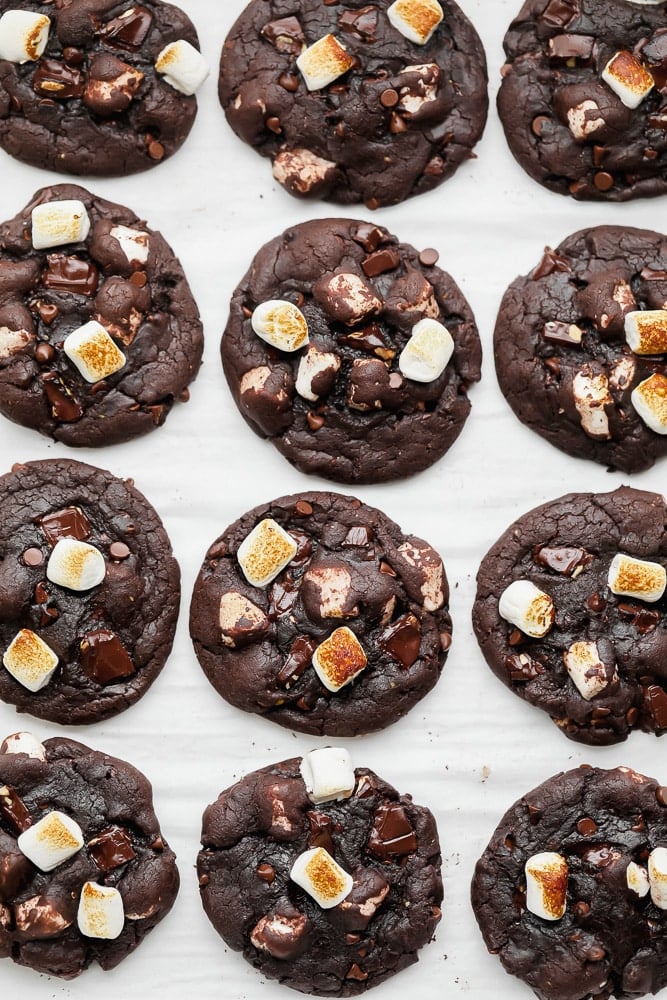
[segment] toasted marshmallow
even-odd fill
[[[655,906],[662,910],[667,910],[667,848],[663,847],[659,847],[651,851],[648,860],[648,875],[651,899]]]
[[[309,91],[319,90],[327,86],[350,69],[354,63],[354,59],[350,56],[346,49],[333,34],[327,34],[305,49],[296,60],[296,64],[304,80]]]
[[[334,800],[338,801],[350,797],[355,787],[356,777],[349,752],[343,748],[325,747],[306,754],[302,759],[300,769],[310,800],[316,804]]]
[[[621,50],[614,55],[605,66],[601,74],[602,78],[617,95],[625,106],[631,109],[637,108],[654,86],[655,81],[651,74],[629,51]]]
[[[324,848],[316,847],[305,852],[298,856],[291,869],[290,878],[303,889],[324,909],[329,909],[339,904],[348,896],[353,886],[353,877],[344,871]]]
[[[58,665],[58,657],[52,649],[35,633],[28,629],[21,629],[14,638],[3,655],[3,664],[5,668],[23,687],[32,692],[39,691],[48,684]]]
[[[48,560],[46,571],[47,578],[54,583],[74,591],[86,591],[96,586],[104,580],[106,573],[106,564],[102,553],[94,545],[65,536],[57,541]]]
[[[387,10],[387,17],[394,28],[411,41],[423,46],[430,38],[444,17],[442,9],[437,0],[395,0]]]
[[[199,51],[186,40],[181,39],[169,44],[160,51],[155,63],[155,68],[157,72],[164,76],[165,82],[181,93],[190,96],[194,94],[209,75],[209,68],[207,62]]]
[[[550,596],[538,588],[529,580],[520,579],[512,582],[502,593],[499,600],[499,612],[502,617],[531,637],[540,638],[547,634],[553,625],[555,617],[555,610],[553,602]]]
[[[0,745],[0,754],[24,754],[31,758],[46,761],[46,752],[43,744],[36,739],[30,732],[24,731],[20,731],[6,737]]]
[[[630,862],[626,870],[626,883],[628,888],[642,898],[648,894],[650,887],[650,883],[648,874],[645,868],[639,865],[634,862]]]
[[[48,872],[54,869],[78,852],[85,845],[81,829],[74,819],[60,811],[54,809],[33,825],[29,827],[18,837],[17,844],[22,853],[41,871]]]
[[[103,885],[87,880],[82,887],[77,914],[77,921],[80,932],[87,937],[102,939],[116,939],[123,930],[125,917],[123,902],[120,892],[114,887]]]
[[[608,573],[608,584],[612,592],[619,596],[628,596],[652,603],[658,601],[664,593],[667,583],[667,573],[664,567],[659,563],[637,559],[621,553],[617,553],[612,560]]]
[[[659,434],[667,434],[667,378],[662,374],[656,372],[636,386],[631,395],[631,402],[638,415],[649,428]]]
[[[625,317],[624,324],[626,341],[631,349],[635,354],[644,355],[659,354],[667,352],[667,310],[640,310],[628,312]]]
[[[285,300],[269,300],[258,305],[252,313],[251,324],[254,331],[261,339],[280,350],[288,352],[294,352],[308,343],[308,326],[305,318],[299,309],[291,303]]]
[[[588,701],[593,698],[608,686],[609,679],[606,667],[600,658],[596,643],[582,640],[573,643],[564,654],[564,660],[568,674],[584,699]]]
[[[360,673],[364,670],[367,664],[367,657],[355,634],[348,627],[344,626],[334,630],[329,637],[316,648],[312,657],[312,664],[321,682],[329,691],[336,692],[349,683]]]
[[[84,241],[90,230],[90,220],[84,203],[78,200],[62,200],[42,203],[36,206],[31,212],[32,228],[31,236],[34,249],[39,250]]]
[[[413,326],[410,338],[399,356],[399,369],[406,378],[423,383],[432,382],[440,376],[446,367],[454,351],[454,341],[446,327],[433,318],[424,318]]]
[[[274,519],[267,518],[258,523],[240,545],[237,554],[237,559],[247,580],[252,586],[263,587],[272,581],[286,567],[296,554],[297,544],[290,534],[283,529]]]
[[[614,402],[609,390],[608,378],[603,373],[595,374],[585,371],[579,371],[573,379],[573,393],[575,406],[580,418],[582,428],[587,435],[595,439],[610,439],[609,420],[604,407]]]
[[[117,346],[103,326],[95,320],[91,320],[70,333],[63,342],[63,350],[87,382],[94,383],[106,378],[122,368],[126,362],[126,356]]]
[[[122,251],[129,262],[132,263],[144,264],[147,262],[149,253],[149,238],[147,233],[145,232],[121,225],[116,225],[110,231],[110,236],[118,242]]]
[[[22,64],[29,61],[36,61],[42,56],[47,44],[51,21],[49,17],[30,11],[13,9],[5,12],[0,19],[0,59]]]
[[[568,876],[568,866],[566,860],[560,854],[553,852],[542,852],[529,858],[525,865],[526,887],[526,906],[529,911],[545,920],[554,921],[560,920],[564,916],[566,907]]]

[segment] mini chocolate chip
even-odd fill
[[[54,360],[56,353],[55,349],[49,343],[40,342],[36,347],[34,352],[37,363],[41,365],[46,365],[50,363]]]
[[[266,127],[275,134],[279,134],[282,132],[282,128],[279,117],[274,116],[270,116],[266,121]]]
[[[131,551],[127,545],[123,542],[115,541],[110,546],[109,551],[112,558],[116,560],[124,560],[129,556]]]
[[[577,822],[577,831],[583,836],[589,836],[593,834],[597,831],[597,825],[594,820],[588,817],[584,817]]]
[[[536,137],[540,138],[549,124],[550,122],[550,117],[543,115],[538,115],[533,120],[531,124],[531,130]]]
[[[68,64],[72,66],[78,66],[83,64],[85,58],[84,54],[80,49],[70,46],[63,47],[63,57]]]
[[[610,190],[614,184],[614,179],[612,175],[605,171],[599,171],[594,176],[594,184],[597,189],[604,192]]]
[[[583,901],[577,901],[574,905],[573,910],[576,917],[583,917],[587,915],[590,911],[590,906],[587,902]]]
[[[281,87],[289,92],[297,92],[299,85],[299,81],[298,77],[290,73],[282,73],[277,81]]]
[[[36,308],[42,321],[47,325],[51,324],[59,314],[58,306],[54,304],[44,302],[40,300],[36,304]]]
[[[508,639],[508,644],[512,647],[518,646],[524,642],[526,638],[524,634],[519,629],[515,629],[510,632]]]
[[[274,867],[267,863],[262,863],[256,868],[256,873],[261,880],[270,884],[275,880],[276,875]]]
[[[382,92],[380,96],[380,102],[384,108],[391,108],[395,107],[399,100],[399,95],[396,90],[390,88]]]
[[[435,265],[439,259],[439,254],[437,250],[433,248],[424,248],[419,254],[419,261],[424,266],[430,267]]]
[[[165,152],[164,146],[158,141],[153,139],[148,144],[147,151],[150,158],[156,161],[162,160]]]
[[[313,513],[313,509],[312,505],[308,502],[304,500],[300,500],[296,502],[295,508],[297,513],[302,516],[309,516]]]
[[[40,549],[35,547],[31,547],[24,551],[22,558],[25,565],[34,567],[40,565],[43,561],[43,555]]]
[[[134,271],[130,277],[130,283],[134,286],[138,288],[142,288],[146,285],[148,280],[145,272],[141,271]]]
[[[320,429],[325,423],[325,419],[320,415],[316,414],[311,411],[308,411],[306,418],[309,426],[311,430],[316,431]]]

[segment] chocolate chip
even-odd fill
[[[115,560],[121,561],[127,558],[131,552],[130,548],[124,543],[119,541],[115,541],[110,545],[109,550],[111,557]]]
[[[165,150],[163,145],[155,139],[150,139],[147,146],[147,151],[150,158],[156,161],[160,161],[164,156]]]
[[[290,73],[282,73],[278,80],[279,85],[288,92],[292,93],[297,91],[299,86],[299,81],[298,77]]]
[[[663,807],[667,806],[667,786],[658,786],[655,793],[658,804]]]
[[[275,870],[271,864],[263,863],[257,867],[256,872],[257,876],[263,881],[270,884],[275,880],[276,874]]]
[[[41,565],[44,557],[40,549],[32,547],[25,550],[22,555],[22,559],[25,565],[33,567]]]
[[[34,305],[43,323],[50,325],[55,320],[59,313],[58,307],[54,304],[44,302],[40,300]],[[42,346],[51,346],[46,344]]]
[[[308,502],[304,500],[300,500],[296,502],[295,508],[297,513],[302,516],[308,516],[312,515],[313,511],[312,505]]]
[[[584,817],[577,822],[577,831],[583,836],[590,836],[597,831],[597,825],[594,820],[588,817]]]
[[[395,107],[399,100],[399,94],[393,89],[389,88],[381,93],[380,98],[380,102],[384,108],[391,108]]]
[[[131,284],[137,288],[143,288],[147,283],[148,279],[146,274],[142,271],[134,271],[130,276],[129,280]]]
[[[545,115],[538,115],[533,120],[531,124],[531,129],[534,135],[539,138],[543,135],[545,131],[551,122],[551,119]]]
[[[614,179],[612,175],[605,171],[598,171],[593,177],[594,184],[597,189],[604,192],[610,190],[614,184]]]
[[[439,252],[433,248],[424,248],[419,254],[419,261],[424,266],[430,267],[435,265],[439,259]]]
[[[368,973],[361,969],[357,963],[354,963],[350,968],[346,974],[346,979],[362,982],[368,979]]]
[[[325,423],[325,419],[321,415],[313,413],[312,411],[308,411],[306,418],[309,426],[311,430],[316,431],[320,429]]]
[[[281,134],[282,128],[279,118],[275,116],[271,116],[267,118],[265,123],[267,128],[275,134]]]
[[[544,667],[537,661],[525,653],[508,655],[505,660],[505,665],[511,680],[524,683],[531,681],[545,672]]]

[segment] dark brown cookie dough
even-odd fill
[[[516,694],[545,711],[568,737],[584,743],[599,745],[623,741],[634,728],[661,735],[667,731],[667,693],[665,682],[667,599],[653,594],[649,577],[654,573],[661,577],[667,564],[667,509],[662,495],[623,487],[606,494],[570,494],[528,512],[511,525],[485,556],[479,569],[472,623],[483,653],[495,674]],[[499,601],[511,583],[527,580],[550,599],[543,604],[544,623],[533,631],[548,627],[543,635],[530,634],[507,614],[507,606]],[[619,593],[617,574],[610,568],[618,552],[657,568],[647,571],[635,566],[635,594]],[[538,601],[526,622],[538,614],[540,597]]]
[[[667,791],[657,782],[626,767],[606,770],[586,766],[552,777],[516,802],[503,817],[476,867],[472,885],[472,905],[488,950],[498,955],[506,971],[527,983],[541,1000],[599,1000],[632,998],[659,992],[667,983],[667,946],[663,854],[667,845]],[[564,910],[562,917],[547,919],[527,907],[526,863],[541,853],[560,856],[557,878],[549,882],[548,910],[560,903]]]
[[[453,0],[401,0],[404,15],[429,26],[433,13],[444,17],[424,45],[415,43],[390,23],[390,3],[362,5],[358,0],[343,0],[334,4],[311,0],[289,5],[278,0],[253,0],[234,24],[223,46],[218,93],[231,128],[258,152],[273,161],[273,176],[292,196],[317,197],[345,204],[364,202],[370,208],[393,204],[436,187],[468,159],[484,128],[488,107],[486,64],[483,47],[474,28]],[[327,83],[309,85],[297,62],[312,45],[329,45],[334,54],[320,61],[334,64],[334,77]]]
[[[539,264],[527,275],[518,277],[505,292],[497,317],[494,338],[496,372],[502,392],[520,420],[557,447],[573,456],[589,458],[623,472],[636,472],[650,467],[667,449],[667,417],[663,402],[667,380],[667,236],[650,231],[614,226],[601,226],[573,233],[554,250],[547,248]],[[653,317],[655,331],[662,326],[664,343],[657,337],[647,354],[637,353],[627,342],[626,326],[635,315]],[[640,413],[642,398],[649,398],[656,419],[655,430]]]
[[[498,95],[498,109],[512,153],[528,174],[548,189],[580,199],[618,201],[663,194],[667,189],[667,27],[664,5],[628,0],[526,0],[504,38],[506,62]],[[630,91],[620,98],[617,83],[611,86],[603,74],[611,60],[611,76]]]
[[[260,250],[233,295],[221,349],[226,378],[241,414],[256,433],[269,439],[288,460],[303,472],[318,474],[337,482],[374,483],[418,473],[436,462],[457,438],[470,411],[467,388],[480,379],[481,348],[472,310],[452,278],[436,266],[437,252],[430,249],[419,252],[376,225],[347,219],[323,219],[292,226]],[[434,370],[424,382],[403,374],[401,356],[418,323],[430,319],[445,327],[453,339],[453,355],[438,375]],[[280,350],[261,339],[253,330],[255,309],[277,299],[297,305],[308,328],[309,342],[295,351]],[[303,378],[303,369],[313,357],[318,366]]]
[[[107,971],[127,957],[171,909],[180,885],[174,854],[163,838],[153,807],[151,784],[132,765],[69,739],[51,738],[41,744],[26,733],[9,736],[0,747],[0,956],[50,976],[72,979],[94,962]],[[91,923],[78,915],[82,897],[95,897],[99,891],[110,894],[119,913],[92,920],[99,934],[114,933],[114,937],[90,936]],[[50,870],[41,870],[35,862],[46,865],[56,858],[59,843],[68,855]],[[41,831],[42,845],[26,844],[33,829]],[[74,831],[65,832],[61,823],[75,822]],[[44,823],[54,825],[50,836],[44,832]]]
[[[451,620],[447,610],[448,586],[442,561],[430,544],[405,533],[383,513],[350,497],[329,493],[304,493],[278,499],[249,511],[225,531],[209,549],[194,587],[190,616],[190,629],[199,661],[212,684],[228,702],[246,711],[258,713],[284,726],[307,733],[346,736],[382,729],[402,716],[436,684],[451,641]],[[296,552],[284,568],[265,585],[250,585],[239,562],[239,548],[252,531],[265,520],[275,521]],[[364,653],[352,641],[359,673],[337,690],[328,690],[313,666],[313,652],[335,632],[340,640],[350,629]],[[275,531],[273,537],[264,535],[253,559],[240,550],[244,565],[271,563],[277,546]]]
[[[196,114],[196,98],[175,88],[154,65],[167,45],[182,40],[199,49],[196,31],[187,15],[176,7],[153,0],[70,0],[66,3],[0,0],[0,15],[18,9],[51,19],[46,47],[38,58],[36,49],[23,63],[0,57],[0,145],[11,155],[28,164],[62,173],[89,176],[124,176],[148,169],[176,152],[190,133]]]
[[[176,399],[187,399],[187,388],[198,372],[203,349],[203,334],[199,313],[178,259],[160,233],[151,229],[130,210],[97,197],[77,185],[59,185],[41,189],[13,220],[0,225],[0,411],[15,422],[33,428],[58,441],[74,446],[99,446],[117,443],[149,432],[164,422]],[[33,247],[32,211],[45,203],[78,201],[84,204],[91,226],[85,238],[42,249]],[[124,359],[120,368],[94,382],[96,374],[85,376],[63,349],[65,337],[92,321],[102,326]]]
[[[26,463],[0,478],[0,649],[0,698],[37,717],[66,724],[91,723],[121,713],[141,697],[157,677],[172,647],[180,599],[180,575],[166,532],[155,510],[129,480],[123,481],[100,469],[62,459]],[[32,691],[7,668],[10,644],[25,630],[28,634],[18,661],[27,661],[21,676],[30,681],[30,654],[37,636],[58,659],[55,671],[42,688]],[[53,580],[54,550],[64,538],[96,549],[84,557],[104,575],[101,583],[76,590],[71,586],[80,571],[76,556],[64,561],[66,575]],[[48,654],[42,649],[38,659],[48,668]]]
[[[438,835],[433,815],[364,767],[354,771],[350,798],[313,803],[300,772],[301,757],[250,773],[222,794],[203,814],[202,849],[197,864],[202,902],[207,915],[226,943],[266,976],[302,992],[325,996],[352,996],[360,994],[417,961],[419,949],[430,941],[440,917],[442,889]],[[289,876],[297,857],[314,848],[323,848],[353,879],[352,891],[339,904],[325,909]]]

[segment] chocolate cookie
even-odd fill
[[[26,163],[58,172],[91,176],[123,176],[150,168],[178,150],[187,137],[196,116],[196,98],[192,96],[208,72],[198,48],[197,34],[188,16],[176,7],[154,0],[69,0],[65,3],[0,1],[0,144],[9,154]]]
[[[223,366],[232,393],[243,417],[257,434],[270,440],[296,468],[339,482],[376,483],[417,473],[435,463],[457,438],[470,411],[467,388],[480,378],[481,346],[471,309],[452,278],[436,266],[436,250],[417,251],[380,227],[348,219],[324,219],[293,226],[263,247],[234,293],[221,347]]]
[[[623,487],[606,494],[570,494],[528,512],[511,525],[485,556],[479,570],[472,622],[482,651],[493,671],[514,693],[547,712],[562,731],[572,739],[589,744],[608,744],[622,741],[636,727],[660,736],[667,731],[667,693],[665,682],[667,599],[664,594],[667,577],[667,508],[661,495]]]
[[[0,411],[12,420],[71,446],[100,446],[125,441],[161,426],[176,399],[187,399],[187,387],[197,374],[204,348],[200,316],[180,264],[161,234],[152,230],[130,210],[97,197],[73,184],[42,188],[14,219],[0,226]]]
[[[486,58],[477,32],[453,0],[407,0],[362,6],[358,0],[343,0],[334,4],[311,0],[286,5],[280,0],[252,0],[233,26],[225,42],[220,65],[219,97],[230,125],[239,137],[273,162],[273,176],[292,196],[317,197],[345,204],[365,202],[368,208],[394,204],[438,186],[469,158],[484,129],[488,108]]]
[[[168,537],[156,512],[132,484],[94,467],[63,459],[24,463],[0,478],[0,618],[0,698],[37,717],[65,724],[91,723],[118,714],[138,700],[155,680],[171,650],[180,600],[180,576]]]
[[[507,59],[498,96],[498,109],[512,153],[528,174],[547,188],[577,199],[619,201],[662,194],[667,191],[667,29],[663,2],[654,0],[526,0],[504,38]]]
[[[360,994],[417,961],[419,949],[430,941],[441,915],[442,888],[438,834],[433,815],[365,768],[353,769],[346,750],[326,748],[252,772],[222,793],[203,815],[202,847],[197,863],[202,904],[214,927],[227,943],[263,974],[299,991],[324,996],[350,996]]]
[[[499,310],[494,337],[496,371],[503,394],[521,421],[566,453],[591,459],[627,473],[649,468],[667,449],[667,411],[664,404],[667,385],[667,237],[650,231],[612,226],[585,229],[568,237],[554,250],[547,248],[540,262],[528,275],[517,278],[506,291]]]
[[[472,905],[487,948],[499,957],[506,971],[527,983],[541,1000],[629,999],[657,992],[667,984],[667,810],[667,790],[654,780],[625,767],[607,770],[585,766],[554,776],[516,802],[503,817],[476,867],[472,885]]]
[[[153,809],[152,790],[148,780],[130,764],[69,739],[51,738],[41,744],[28,733],[17,733],[0,743],[0,954],[44,974],[71,979],[95,962],[108,971],[130,954],[169,911],[178,892],[179,878],[174,855],[163,838]]]
[[[254,509],[230,526],[209,548],[194,587],[190,615],[190,629],[197,656],[210,682],[227,701],[243,710],[258,713],[286,727],[312,734],[349,736],[381,729],[401,717],[436,684],[451,642],[451,620],[447,611],[448,586],[442,561],[433,548],[421,539],[406,534],[383,513],[353,498],[332,493],[305,493],[280,498]]]

